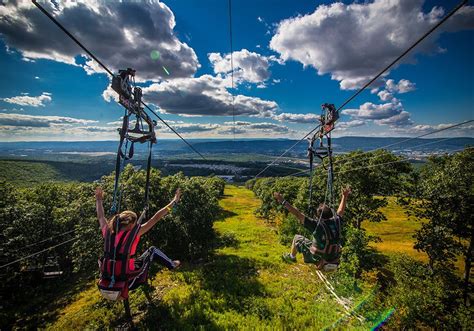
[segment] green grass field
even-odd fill
[[[388,220],[377,223],[373,222],[364,222],[363,226],[369,234],[376,235],[382,239],[382,242],[372,244],[376,249],[385,254],[391,255],[402,253],[421,261],[428,262],[428,257],[425,253],[420,252],[413,248],[415,241],[413,235],[416,230],[420,228],[422,223],[416,220],[413,216],[409,217],[406,213],[406,208],[396,203],[396,198],[392,197],[388,197],[388,205],[381,210]],[[455,264],[458,274],[462,275],[464,271],[464,262],[460,257]]]
[[[148,302],[142,288],[131,294],[130,298],[135,326],[141,329],[172,329],[181,330],[201,328],[208,329],[324,329],[336,325],[337,329],[367,330],[374,326],[379,316],[378,312],[368,312],[364,323],[346,315],[317,277],[313,266],[301,263],[286,264],[281,261],[280,255],[289,248],[280,245],[276,234],[263,220],[255,218],[254,211],[260,203],[251,191],[241,187],[227,186],[221,205],[224,214],[214,225],[220,239],[220,245],[208,261],[193,265],[185,263],[177,272],[161,271],[151,278],[153,289],[151,293],[152,302]],[[70,303],[56,312],[55,321],[48,325],[48,329],[84,329],[111,328],[123,322],[118,316],[123,316],[122,304],[106,302],[100,298],[95,286],[91,284],[89,289],[71,297]],[[353,306],[357,306],[371,289],[366,289],[351,299]]]
[[[382,252],[390,254],[403,253],[420,260],[426,261],[427,257],[424,253],[416,251],[413,247],[414,243],[413,233],[420,228],[421,224],[418,220],[417,222],[414,217],[408,217],[405,212],[405,208],[397,204],[395,198],[389,197],[387,206],[381,209],[381,210],[388,220],[377,223],[373,222],[364,222],[363,226],[369,234],[378,235],[382,240],[382,242],[373,244],[373,246]]]

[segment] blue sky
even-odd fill
[[[223,0],[188,1],[171,0],[128,3],[90,1],[43,3],[45,7],[114,71],[128,66],[136,68],[146,101],[187,138],[231,138],[234,129],[237,137],[299,138],[313,127],[323,102],[339,105],[374,74],[405,49],[457,3],[453,1],[394,0],[334,3],[330,1],[234,0],[232,6],[235,89],[231,88],[228,2]],[[108,88],[109,78],[28,1],[9,1],[0,7],[0,60],[3,66],[0,96],[0,141],[37,140],[105,140],[117,138],[116,128],[123,111],[114,100],[114,95]],[[474,6],[464,8],[387,75],[349,104],[342,113],[335,135],[384,136],[412,136],[473,118],[474,84],[473,50]],[[457,136],[474,136],[474,125],[447,132]],[[158,127],[159,138],[175,138],[164,128]],[[158,51],[159,59],[151,59],[150,51]],[[236,123],[231,122],[234,108]]]

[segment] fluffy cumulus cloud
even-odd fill
[[[306,66],[314,67],[320,75],[330,74],[332,79],[340,81],[341,89],[353,89],[359,87],[370,79],[375,73],[388,64],[440,19],[444,14],[444,10],[438,7],[434,7],[426,13],[423,9],[424,0],[394,0],[390,1],[382,0],[375,1],[355,3],[347,5],[339,2],[328,5],[319,5],[313,13],[283,20],[279,24],[277,30],[270,43],[270,48],[279,53],[283,60],[295,60]],[[428,53],[440,51],[437,41],[437,36],[443,31],[455,31],[474,28],[474,7],[467,6],[463,8],[441,29],[436,32],[435,36],[426,40],[417,47],[416,51]],[[413,51],[412,56],[404,61],[413,61]]]
[[[397,94],[401,94],[410,92],[415,90],[415,84],[405,79],[401,79],[398,83],[392,79],[384,81],[383,89],[377,93],[378,96],[383,103],[377,104],[370,102],[363,103],[358,109],[347,109],[342,111],[342,113],[350,116],[355,119],[368,120],[373,120],[374,123],[378,125],[387,125],[394,128],[401,127],[405,127],[413,124],[410,113],[404,110],[404,107],[401,101],[394,96]],[[374,93],[378,91],[371,91]]]
[[[10,97],[4,98],[0,98],[3,101],[11,104],[15,104],[20,106],[43,107],[48,103],[52,101],[52,97],[51,93],[45,92],[38,96],[29,96],[27,92],[19,96]]]
[[[14,113],[9,113],[5,114],[0,114],[0,139],[5,141],[26,140],[32,141],[37,140],[41,141],[50,140],[84,140],[113,139],[117,138],[117,133],[112,126],[98,126],[98,121],[85,119],[59,116],[39,116]]]
[[[278,108],[277,102],[264,100],[256,97],[250,97],[242,95],[235,95],[233,105],[232,96],[227,89],[227,83],[225,79],[208,75],[204,75],[199,77],[178,79],[153,84],[143,89],[144,96],[147,101],[159,107],[163,113],[174,114],[189,116],[231,116],[235,113],[235,116],[271,117]]]
[[[37,116],[31,115],[17,114],[13,113],[9,114],[0,113],[0,126],[11,126],[16,127],[20,126],[29,127],[50,127],[62,125],[68,126],[73,125],[86,125],[95,123],[98,121],[90,120],[73,118],[69,117],[53,116]]]
[[[235,121],[235,126],[233,122],[226,122],[220,126],[219,130],[219,134],[224,135],[232,134],[250,136],[248,135],[257,136],[259,135],[272,136],[291,133],[294,132],[286,126],[274,123],[266,122],[257,122]]]
[[[402,79],[397,83],[392,79],[388,79],[386,82],[386,90],[390,92],[391,93],[397,93],[401,94],[413,91],[415,90],[415,84],[412,82],[406,79]]]
[[[365,125],[366,123],[365,121],[361,120],[350,120],[352,121],[341,122],[337,123],[336,128],[339,129],[345,130],[351,128],[359,127]]]
[[[367,102],[363,104],[357,109],[347,109],[342,111],[343,114],[349,115],[354,118],[374,120],[379,120],[389,118],[396,115],[400,114],[403,110],[403,105],[396,99],[392,99],[392,101],[387,103],[379,104],[375,104],[371,102]]]
[[[303,124],[314,124],[318,121],[319,121],[320,116],[316,114],[312,114],[310,113],[306,114],[288,113],[283,113],[276,115],[272,116],[273,119],[282,122],[298,123]]]
[[[188,77],[194,75],[200,64],[193,49],[177,38],[174,30],[175,18],[171,10],[163,3],[158,0],[152,0],[143,2],[125,1],[121,2],[111,1],[87,0],[85,1],[61,1],[41,4],[71,31],[82,43],[88,47],[114,71],[132,65],[137,70],[138,78],[145,80],[158,80],[164,77]],[[9,49],[17,49],[26,60],[47,59],[81,66],[89,73],[102,71],[95,62],[87,58],[83,51],[49,20],[28,0],[10,0],[0,7],[0,35]],[[83,55],[87,61],[78,61],[77,55]]]
[[[252,122],[242,121],[218,123],[186,123],[182,121],[168,121],[177,131],[184,135],[191,135],[197,137],[219,137],[228,136],[234,134],[237,136],[248,137],[259,137],[279,136],[294,132],[286,126],[274,123],[264,122]],[[158,125],[157,129],[160,134],[172,134],[171,130],[162,125]]]
[[[395,128],[394,132],[399,133],[397,134],[419,135],[432,132],[436,130],[444,129],[450,127],[454,125],[454,123],[443,123],[435,125],[420,124],[407,127]],[[452,129],[448,130],[450,137],[474,137],[474,124],[466,124]],[[429,137],[444,136],[445,132],[441,132],[438,134],[429,135],[431,136]]]
[[[270,74],[269,67],[272,62],[278,62],[279,60],[274,56],[264,56],[254,52],[251,52],[246,49],[241,49],[243,50],[233,52],[234,81],[237,83],[247,82],[252,83],[262,83],[270,78]],[[222,55],[219,53],[209,53],[208,57],[213,67],[214,73],[219,74],[230,75],[232,69],[230,53]],[[259,87],[264,87],[265,85],[260,84]]]

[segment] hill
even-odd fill
[[[385,311],[365,310],[363,306],[370,300],[371,288],[362,289],[351,298],[351,304],[365,314],[366,319],[363,323],[347,315],[316,276],[314,267],[300,262],[289,265],[281,261],[280,254],[288,249],[280,244],[275,231],[252,213],[260,203],[252,192],[241,187],[226,186],[225,196],[220,203],[223,210],[222,218],[214,226],[219,235],[219,246],[209,260],[198,264],[185,263],[177,272],[163,271],[152,277],[151,303],[147,301],[144,290],[140,289],[130,296],[135,325],[144,329],[188,329],[201,327],[207,329],[254,329],[257,325],[261,329],[287,328],[292,329],[321,329],[337,325],[346,328],[365,330],[377,325],[379,319],[384,316]],[[95,287],[92,283],[89,289],[74,295],[66,306],[56,309],[54,321],[48,325],[48,329],[63,329],[110,328],[122,324],[123,320],[115,316],[123,316],[122,304],[111,304],[101,299]]]

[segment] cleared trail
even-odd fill
[[[354,318],[348,318],[346,310],[338,305],[317,275],[314,268],[299,261],[295,264],[287,264],[281,261],[281,253],[289,249],[279,243],[277,233],[262,220],[255,216],[254,211],[260,204],[251,191],[241,187],[227,186],[224,198],[219,202],[223,210],[220,220],[216,221],[214,227],[218,236],[217,247],[208,260],[195,264],[186,264],[177,272],[161,271],[152,278],[152,303],[147,301],[142,290],[138,290],[130,296],[135,325],[139,328],[154,329],[276,329],[309,329],[318,330],[332,327],[338,321],[336,329],[370,329],[371,322],[361,322]],[[58,312],[58,319],[48,327],[52,329],[63,329],[106,328],[118,326],[121,322],[113,318],[114,313],[120,316],[123,312],[122,305],[103,302],[92,285],[89,290],[81,293],[67,306]]]

